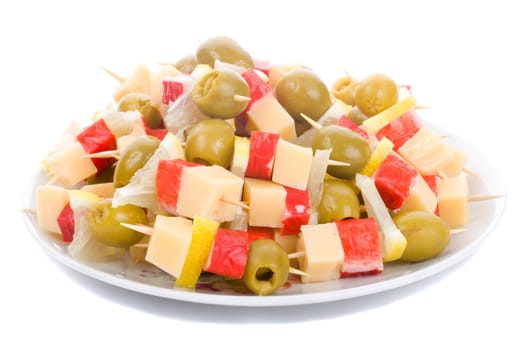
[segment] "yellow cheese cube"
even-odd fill
[[[313,157],[312,148],[300,146],[286,141],[282,139],[279,139],[276,150],[274,166],[272,176],[272,181],[282,185],[302,190],[306,190],[309,178],[309,175]]]
[[[42,185],[36,188],[36,210],[38,227],[44,231],[60,234],[61,231],[57,222],[57,218],[63,209],[69,202],[69,191],[62,187],[51,185]]]
[[[468,201],[469,191],[466,177],[462,175],[454,177],[437,180],[438,208],[440,217],[448,224],[450,228],[458,228],[465,227],[467,224],[469,216],[469,208]]]
[[[304,256],[299,258],[299,268],[306,273],[310,276],[300,276],[303,283],[319,282],[324,281],[338,279],[340,275],[342,264],[344,260],[344,253],[336,224],[332,223],[312,225],[305,225],[301,226],[301,233],[298,242],[297,251],[304,252]]]
[[[117,88],[113,94],[114,100],[118,102],[122,97],[130,93],[139,93],[150,94],[150,80],[151,72],[144,64],[138,64],[132,71],[128,73],[124,80]]]
[[[96,174],[97,169],[90,158],[86,157],[87,153],[83,148],[81,144],[77,142],[73,142],[66,145],[48,158],[48,164],[50,172],[53,177],[57,178],[59,184],[67,188],[72,187],[92,175]]]
[[[297,242],[299,237],[300,236],[296,234],[284,235],[282,234],[280,229],[275,229],[274,232],[274,240],[278,242],[281,246],[288,254],[293,253],[297,251]]]
[[[146,254],[145,260],[151,263],[174,277],[178,278],[181,274],[188,252],[192,238],[192,221],[182,217],[167,217],[159,215],[155,221],[153,231]]]
[[[236,213],[236,206],[223,201],[223,199],[236,202],[240,201],[242,196],[243,179],[233,174],[226,169],[216,165],[208,166],[189,167],[184,170],[182,176],[177,205],[177,211],[180,215],[192,218],[196,216],[200,216],[220,222],[232,221],[235,217]]]
[[[437,206],[438,200],[436,196],[432,190],[420,174],[419,173],[415,180],[413,187],[411,188],[409,196],[403,204],[399,211],[400,212],[412,211],[416,210],[420,210],[429,212],[434,213]]]
[[[422,175],[440,175],[445,167],[449,165],[453,160],[454,155],[449,146],[445,144],[440,135],[439,135],[426,126],[422,126],[415,135],[403,144],[398,150],[399,154],[402,156],[421,172]]]
[[[253,103],[253,104],[247,113],[248,117],[248,124],[245,128],[249,131],[254,130],[278,134],[284,139],[288,141],[292,141],[296,139],[295,123],[293,119],[273,95],[272,91]]]
[[[282,223],[284,216],[286,196],[286,191],[283,186],[267,180],[248,178],[244,178],[244,184],[243,197],[250,207],[249,211],[248,222],[249,226],[258,226],[278,228],[282,227]]]

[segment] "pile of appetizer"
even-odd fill
[[[464,166],[467,155],[447,144],[445,138],[423,123],[415,110],[420,108],[409,86],[400,86],[385,74],[371,74],[358,81],[348,75],[336,79],[330,87],[308,66],[275,64],[254,58],[233,39],[216,36],[200,44],[196,53],[185,57],[174,64],[162,64],[153,69],[140,64],[123,77],[108,71],[118,82],[110,103],[96,111],[86,126],[73,121],[41,164],[50,181],[36,189],[36,212],[39,229],[54,234],[67,245],[68,254],[79,260],[104,261],[128,258],[135,263],[152,264],[175,279],[176,287],[194,289],[203,273],[238,281],[256,295],[273,294],[290,279],[310,283],[381,273],[388,262],[401,260],[412,263],[434,258],[443,252],[451,239],[451,230],[468,224],[468,184]]]

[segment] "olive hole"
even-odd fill
[[[274,273],[270,268],[266,267],[259,267],[256,272],[255,276],[256,280],[261,281],[270,281],[273,277]]]

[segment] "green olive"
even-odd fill
[[[175,63],[175,67],[181,72],[187,74],[191,74],[194,70],[197,64],[197,60],[195,55],[188,55],[183,57]]]
[[[247,106],[250,93],[249,87],[244,79],[237,72],[230,70],[214,70],[206,74],[195,83],[192,92],[192,100],[201,111],[212,118],[218,118],[227,119],[235,117],[242,113]]]
[[[116,164],[116,162],[114,163],[95,174],[87,178],[87,184],[97,184],[104,183],[113,182],[114,175]]]
[[[321,199],[318,208],[318,223],[326,223],[338,220],[342,220],[348,218],[360,218],[360,204],[356,193],[352,185],[348,182],[344,180],[332,179],[333,178],[324,180],[324,185]]]
[[[198,163],[209,165],[218,165],[227,168],[231,165],[234,150],[235,134],[234,130],[225,120],[219,119],[207,119],[197,123],[188,131],[186,140],[185,153],[187,160]]]
[[[364,121],[365,120],[369,118],[365,115],[355,106],[356,107],[351,108],[351,109],[348,114],[347,117],[358,125],[361,126]]]
[[[110,200],[103,200],[89,211],[87,219],[89,228],[97,240],[104,244],[115,247],[126,248],[139,242],[145,235],[129,228],[122,226],[121,223],[148,225],[148,218],[145,209],[129,204],[113,208]]]
[[[244,49],[234,40],[228,37],[222,36],[216,36],[218,37],[213,37],[203,42],[198,48],[196,54],[197,62],[200,64],[207,64],[213,67],[216,60],[248,68],[253,68],[254,66],[253,60],[250,54]]]
[[[314,120],[318,120],[332,105],[332,100],[328,89],[324,82],[310,69],[303,67],[291,70],[279,80],[275,88],[275,95],[279,102],[294,119],[296,128],[296,133],[299,135],[310,128],[310,124],[301,117],[301,112]]]
[[[272,294],[282,286],[286,282],[290,265],[286,251],[276,241],[268,239],[253,240],[249,245],[249,253],[243,278],[244,284],[253,292],[258,295],[268,295]]]
[[[350,164],[346,166],[336,166],[329,165],[327,171],[330,175],[342,179],[351,179],[364,167],[370,156],[371,152],[369,144],[362,136],[350,129],[336,125],[329,125],[321,128],[315,136],[312,142],[312,147],[314,151],[317,149],[332,149],[330,159]]]
[[[148,126],[153,129],[160,128],[162,123],[162,119],[160,111],[155,107],[151,104],[151,100],[149,96],[145,94],[139,93],[129,93],[120,99],[117,106],[117,110],[122,112],[138,110],[144,117]]]
[[[334,97],[335,97],[348,105],[353,106],[355,105],[355,94],[356,88],[358,84],[358,81],[349,76],[348,76],[337,79],[333,84],[331,91]]]
[[[393,218],[396,226],[403,234],[407,240],[407,244],[401,260],[412,262],[416,262],[425,260],[438,256],[446,247],[450,240],[450,230],[444,221],[438,216],[432,213],[424,211],[412,211],[397,214]]]
[[[357,86],[355,96],[355,103],[362,113],[370,117],[384,110],[398,102],[398,88],[394,81],[389,77],[383,74],[371,74],[363,79]]]
[[[160,142],[157,138],[146,135],[137,138],[123,150],[117,163],[114,174],[114,180],[115,187],[121,187],[127,185],[132,177],[138,169],[142,168],[158,147]]]

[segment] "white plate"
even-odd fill
[[[358,297],[388,290],[416,282],[456,265],[477,250],[482,242],[495,227],[503,214],[506,202],[505,198],[470,203],[470,222],[466,231],[452,235],[450,244],[440,256],[431,260],[415,264],[405,263],[397,263],[385,264],[384,272],[378,275],[351,278],[311,284],[301,284],[294,281],[289,287],[279,291],[274,295],[261,297],[237,292],[226,285],[221,285],[215,281],[207,281],[194,291],[174,288],[172,279],[153,266],[133,264],[126,258],[118,262],[91,263],[74,260],[67,254],[66,245],[54,236],[41,232],[37,226],[35,216],[30,214],[24,214],[24,220],[31,234],[47,253],[70,268],[107,283],[130,290],[155,296],[191,302],[235,306],[251,306],[258,307],[312,304]],[[468,176],[471,194],[505,194],[505,187],[495,167],[478,151],[468,143],[451,135],[445,141],[468,154],[467,167],[480,176]],[[45,175],[37,174],[29,185],[22,204],[23,208],[35,208],[35,187],[46,182]],[[440,127],[427,124],[443,134],[449,134]]]

